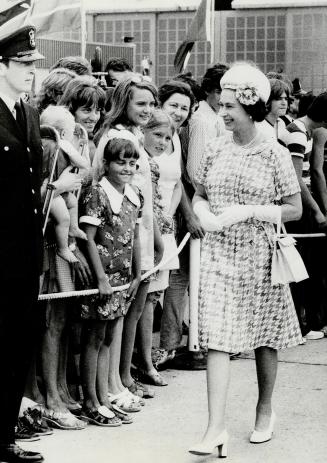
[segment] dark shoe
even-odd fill
[[[193,352],[187,352],[176,356],[173,360],[169,362],[169,369],[186,370],[193,370],[195,371],[206,370],[207,366],[207,360],[205,356],[201,358],[195,358]]]
[[[21,418],[18,418],[17,425],[15,428],[15,440],[18,441],[29,442],[36,441],[40,440],[39,436],[38,436],[25,425]]]
[[[81,419],[95,425],[107,427],[114,427],[121,426],[122,422],[113,411],[109,410],[106,406],[99,406],[96,410],[92,410],[87,408],[83,408],[81,414]]]
[[[4,447],[0,447],[0,461],[4,463],[23,463],[36,462],[43,461],[43,457],[39,452],[26,451],[22,449],[17,445],[13,444]]]
[[[48,435],[53,433],[53,429],[49,426],[42,413],[42,408],[36,407],[32,408],[28,408],[27,411],[28,414],[32,419],[35,425],[37,425],[47,432],[47,436]]]
[[[23,417],[19,418],[21,421],[25,426],[25,427],[38,436],[42,436],[51,435],[53,434],[53,430],[48,427],[47,428],[43,426],[42,425],[42,418],[41,420],[35,419],[30,415],[28,411],[24,411]]]

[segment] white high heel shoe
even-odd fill
[[[268,441],[271,440],[273,434],[275,421],[276,421],[276,415],[274,411],[272,411],[272,412],[268,428],[267,429],[263,431],[259,431],[255,430],[253,431],[250,437],[250,442],[253,443],[263,443]]]
[[[227,451],[229,436],[226,430],[224,430],[215,439],[208,443],[200,443],[193,447],[189,448],[189,453],[200,456],[212,454],[217,447],[218,451],[218,457],[223,458],[227,457]]]

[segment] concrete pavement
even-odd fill
[[[258,445],[249,444],[248,438],[253,427],[257,391],[255,368],[252,352],[232,362],[232,377],[227,410],[228,430],[231,437],[227,462],[238,463],[327,463],[327,338],[317,341],[308,341],[306,345],[296,347],[280,353],[279,371],[274,398],[274,406],[277,416],[274,437],[270,442]],[[143,410],[139,413],[134,414],[134,423],[116,428],[105,428],[89,425],[87,429],[82,431],[55,431],[54,435],[45,437],[40,441],[21,445],[25,448],[40,451],[44,454],[46,463],[206,463],[217,461],[215,455],[208,458],[192,456],[186,450],[200,438],[206,424],[207,414],[205,371],[186,371],[168,370],[162,373],[169,381],[169,386],[156,389],[156,398],[148,400]]]

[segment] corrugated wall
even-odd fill
[[[48,69],[59,59],[66,56],[81,56],[81,46],[80,42],[76,41],[51,40],[49,39],[37,39],[37,49],[45,56],[45,60],[39,61],[36,62],[37,67]],[[94,57],[94,53],[96,46],[100,46],[102,50],[102,62],[104,67],[110,58],[115,57],[123,57],[133,66],[134,63],[135,47],[126,45],[108,45],[101,43],[87,43],[86,50],[86,57],[89,61]]]

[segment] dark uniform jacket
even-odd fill
[[[12,277],[33,276],[41,272],[42,248],[42,216],[40,196],[42,157],[42,148],[40,134],[39,116],[37,111],[28,104],[22,103],[22,107],[25,119],[26,127],[21,129],[5,103],[0,99],[0,236],[0,278]]]

